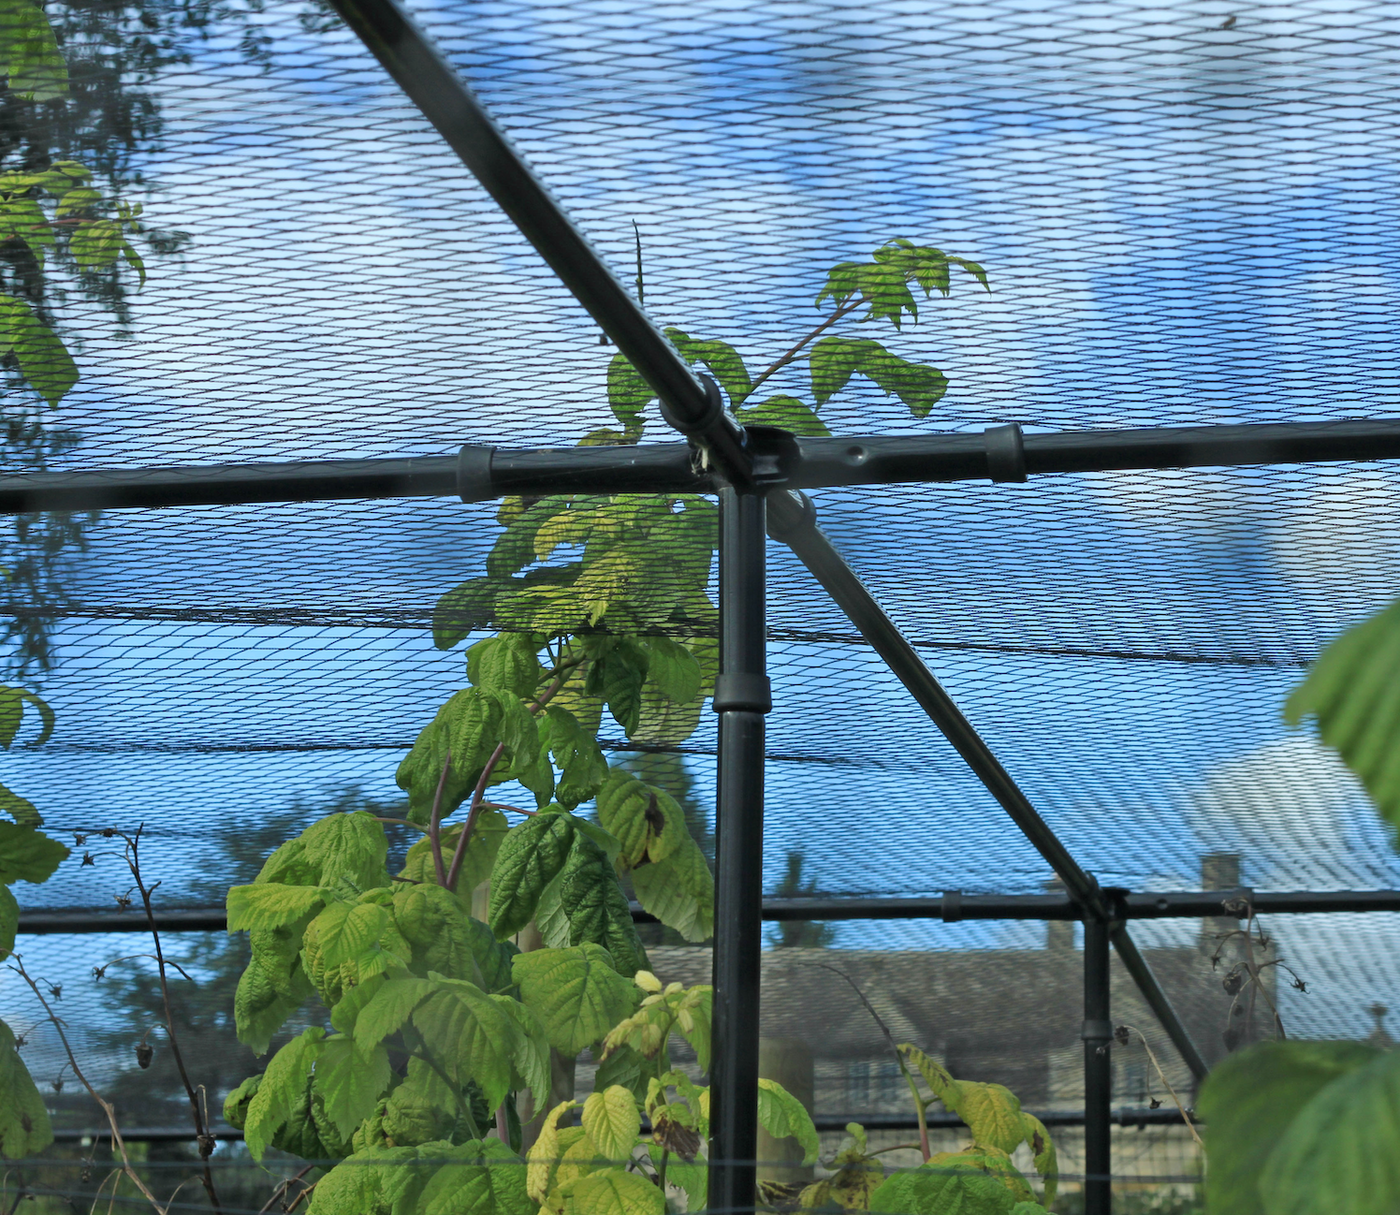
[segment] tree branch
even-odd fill
[[[865,303],[864,296],[853,299],[843,306],[836,309],[831,316],[804,337],[756,378],[747,393],[735,403],[736,406],[746,400],[756,391],[758,387],[778,371],[796,359],[802,349],[837,321]]]
[[[161,1205],[136,1172],[133,1167],[118,1125],[114,1107],[97,1093],[79,1066],[63,1029],[61,1020],[55,1014],[34,980],[25,969],[19,955],[12,955],[19,964],[9,967],[27,983],[44,1009],[50,1023],[54,1026],[74,1074],[107,1118],[113,1142],[122,1160],[122,1170],[130,1179],[159,1215],[167,1215],[167,1208]]]
[[[151,895],[155,887],[148,888],[142,879],[139,862],[139,839],[145,824],[141,824],[133,837],[123,836],[127,844],[127,863],[140,893],[154,947],[168,1039],[179,1075],[187,1093],[196,1140],[203,1167],[201,1182],[217,1215],[223,1214],[208,1161],[216,1143],[207,1126],[197,1093],[188,1075],[180,1047],[171,1006],[163,948],[154,917]],[[181,974],[189,977],[181,968]]]
[[[436,875],[439,885],[447,887],[448,883],[442,855],[440,830],[441,824],[441,809],[445,787],[451,764],[451,754],[449,749],[446,755],[434,798],[428,831],[428,836],[433,857]]]

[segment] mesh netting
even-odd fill
[[[1395,146],[1400,20],[1392,6],[1082,3],[945,5],[522,3],[445,1],[416,11],[587,233],[630,281],[639,238],[647,307],[659,321],[735,344],[758,369],[818,323],[811,304],[828,268],[901,235],[976,259],[990,271],[991,294],[963,276],[912,325],[850,328],[947,373],[951,390],[924,422],[859,378],[821,411],[832,433],[929,433],[1010,421],[1050,429],[1395,416],[1400,205]],[[1281,701],[1325,642],[1396,595],[1400,478],[1383,464],[1039,477],[1026,486],[964,484],[818,491],[822,523],[1072,852],[1104,884],[1143,890],[1200,889],[1202,857],[1239,857],[1239,879],[1262,890],[1393,888],[1400,873],[1388,838],[1352,776],[1308,734],[1283,728]],[[255,20],[272,49],[263,69],[220,32],[149,86],[165,120],[162,141],[138,154],[152,221],[192,234],[182,254],[155,260],[124,337],[105,312],[77,301],[68,314],[83,377],[56,415],[80,439],[53,468],[452,453],[460,443],[564,445],[611,421],[602,385],[613,349],[347,31],[309,32],[297,6],[274,2]],[[63,832],[146,823],[146,862],[166,906],[209,906],[291,824],[354,796],[393,806],[396,761],[463,674],[460,654],[435,651],[427,625],[436,597],[478,570],[497,530],[492,508],[439,500],[110,511],[64,574],[76,602],[55,628],[56,668],[41,684],[60,721],[50,745],[7,755],[7,777]],[[789,552],[770,544],[769,889],[801,851],[804,880],[830,893],[1038,892],[1049,876],[1044,864]],[[842,966],[903,968],[925,999],[924,1038],[980,1022],[979,1060],[1042,1020],[1045,1057],[1077,1049],[1076,967],[1050,964],[1043,925],[879,923],[839,925],[825,950]],[[1278,918],[1268,926],[1312,993],[1278,992],[1291,1030],[1303,1036],[1366,1036],[1400,983],[1395,916]],[[102,1054],[124,1033],[87,972],[124,939],[30,938],[25,953],[57,983],[76,1032]],[[1196,923],[1137,929],[1201,1038],[1217,1043],[1220,994]],[[115,857],[78,850],[47,885],[19,890],[26,908],[105,908],[127,885]],[[819,1113],[854,1115],[883,1109],[875,1046],[819,1060]],[[714,724],[707,718],[662,774],[702,815],[713,802]],[[1153,1128],[1141,1173],[1193,1175],[1187,1145]],[[809,396],[797,364],[774,376],[773,390]],[[29,1005],[7,979],[0,1012],[22,1023]],[[960,982],[965,1000],[940,1006],[928,993]],[[1040,1108],[1075,1098],[1045,1079]],[[1125,1064],[1117,1100],[1140,1100]],[[672,437],[653,416],[646,439]]]

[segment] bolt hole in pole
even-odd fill
[[[1111,1167],[1112,1029],[1110,1003],[1110,926],[1105,920],[1086,914],[1084,925],[1083,979],[1084,983],[1084,1021],[1082,1035],[1084,1046],[1085,1118],[1084,1215],[1112,1215]]]
[[[765,503],[762,495],[725,489],[720,492],[719,580],[721,674],[717,677],[713,707],[719,715],[716,833],[717,857],[711,1083],[711,1131],[707,1210],[713,1215],[736,1215],[754,1211],[757,1139],[765,715],[772,706],[765,656]]]

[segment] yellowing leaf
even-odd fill
[[[599,944],[589,943],[567,948],[537,950],[515,956],[511,971],[525,1002],[539,1013],[551,1046],[572,1057],[601,1038],[635,1006],[633,985],[616,971],[610,953]]]
[[[661,1190],[647,1179],[619,1168],[611,1168],[592,1173],[576,1182],[568,1194],[566,1211],[567,1215],[665,1215],[666,1205]]]
[[[559,1120],[566,1114],[579,1106],[577,1102],[570,1100],[558,1104],[546,1115],[535,1143],[528,1152],[527,1191],[530,1197],[537,1202],[544,1202],[552,1188],[561,1153]]]
[[[758,1115],[760,1124],[773,1138],[795,1137],[804,1150],[803,1165],[809,1165],[815,1162],[820,1150],[820,1142],[810,1115],[801,1102],[773,1079],[759,1078]]]
[[[583,1106],[582,1119],[583,1128],[593,1141],[600,1155],[610,1160],[624,1162],[630,1157],[640,1134],[640,1117],[633,1094],[626,1088],[616,1085],[589,1095]]]

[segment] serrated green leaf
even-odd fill
[[[543,1109],[549,1099],[552,1079],[549,1037],[542,1019],[536,1009],[510,995],[494,994],[490,997],[516,1024],[520,1033],[511,1056],[512,1073],[511,1088],[518,1092],[527,1090],[532,1094],[536,1109]]]
[[[78,370],[67,350],[54,332],[41,322],[26,303],[16,297],[0,293],[0,352],[12,351],[18,361],[21,374],[51,407],[55,407],[79,378]]]
[[[507,692],[519,698],[532,697],[544,673],[537,656],[541,641],[535,634],[504,633],[474,644],[467,652],[468,679],[475,685],[488,691]]]
[[[1258,1187],[1267,1215],[1315,1215],[1319,1212],[1344,1212],[1348,1215],[1388,1215],[1400,1208],[1400,1097],[1400,1052],[1388,1051],[1332,1081],[1307,1100],[1274,1146],[1259,1176]]]
[[[460,867],[455,894],[468,906],[473,890],[489,878],[498,850],[510,826],[502,812],[488,808],[481,808]],[[406,881],[424,884],[436,884],[436,876],[430,841],[425,833],[411,845],[405,857],[405,865],[398,875]],[[450,864],[450,858],[454,855],[463,825],[459,824],[442,829],[440,840],[445,865]]]
[[[389,1086],[392,1076],[387,1050],[380,1044],[362,1050],[351,1037],[336,1036],[325,1039],[314,1066],[313,1090],[322,1101],[325,1113],[341,1139],[348,1139],[357,1126],[373,1112],[379,1098]]]
[[[19,828],[34,829],[42,825],[43,820],[33,803],[0,783],[0,809],[9,814]],[[0,866],[3,866],[3,852],[0,851]],[[0,841],[0,850],[5,846]]]
[[[21,0],[5,5],[4,16],[0,23],[0,71],[6,76],[9,91],[22,98],[38,102],[51,102],[64,98],[69,90],[66,64],[42,7]]]
[[[495,1139],[469,1142],[449,1149],[440,1156],[443,1162],[424,1188],[418,1208],[422,1215],[535,1215],[536,1207],[526,1192],[526,1166],[506,1145]]]
[[[610,408],[614,416],[625,429],[631,429],[636,426],[642,412],[656,394],[623,354],[616,354],[610,361],[607,372],[607,389]]]
[[[367,1049],[377,1045],[390,1035],[400,1030],[407,1022],[416,1007],[436,989],[436,983],[428,978],[406,977],[385,980],[372,997],[360,1010],[354,1025],[355,1040]]]
[[[632,870],[632,881],[639,901],[645,910],[689,941],[698,943],[710,938],[714,931],[714,885],[707,859],[688,833],[677,847],[660,861],[644,864]]]
[[[509,831],[502,842],[492,872],[488,921],[497,938],[513,937],[533,916],[541,895],[563,868],[576,833],[573,819],[567,814],[544,811]]]
[[[931,1162],[920,1168],[893,1174],[871,1195],[869,1210],[894,1215],[942,1215],[946,1212],[955,1212],[959,1215],[1009,1215],[1016,1203],[1014,1197],[1001,1181],[969,1164],[961,1167]]]
[[[436,1059],[453,1080],[464,1085],[469,1079],[478,1085],[490,1110],[500,1105],[510,1088],[512,1058],[521,1048],[522,1031],[515,1021],[486,992],[468,982],[435,977],[427,997],[412,1010],[411,1021],[430,1056]],[[373,1006],[373,1001],[361,1015],[361,1022]]]
[[[669,328],[664,331],[688,363],[702,362],[728,395],[732,406],[737,406],[752,390],[751,378],[738,352],[728,343],[716,339],[704,340],[691,338],[679,329]]]
[[[586,694],[601,698],[618,724],[629,734],[639,723],[642,689],[646,679],[650,657],[649,651],[637,642],[627,638],[618,638],[599,650],[590,665],[584,690]]]
[[[830,336],[819,340],[812,348],[809,361],[812,388],[818,408],[823,405],[846,385],[854,373],[859,370],[864,359],[876,343],[861,339],[853,339],[842,336]]]
[[[906,361],[882,349],[870,353],[863,361],[859,370],[886,392],[896,395],[918,419],[926,417],[946,392],[948,385],[947,378],[936,368]]]
[[[4,960],[12,952],[18,927],[19,909],[17,900],[7,885],[0,885],[0,961]]]
[[[1322,742],[1335,749],[1361,781],[1381,815],[1400,827],[1400,601],[1345,633],[1323,651],[1300,686],[1287,699],[1284,716],[1294,726],[1306,716],[1316,715]]]
[[[1320,1093],[1338,1079],[1361,1070],[1378,1057],[1373,1049],[1357,1042],[1281,1041],[1258,1044],[1227,1057],[1213,1069],[1201,1092],[1198,1109],[1204,1123],[1204,1138],[1208,1162],[1206,1202],[1213,1215],[1266,1215],[1267,1208],[1259,1188],[1272,1154],[1298,1115]]]
[[[773,426],[804,436],[830,437],[830,432],[809,406],[797,398],[779,394],[755,406],[741,408],[735,411],[735,419],[744,425]]]
[[[548,747],[560,769],[560,776],[554,791],[559,804],[569,810],[594,797],[601,787],[608,773],[608,766],[593,732],[588,731],[571,712],[554,702],[545,710],[548,724]]]
[[[261,1160],[275,1133],[304,1101],[308,1077],[323,1048],[324,1031],[317,1027],[310,1027],[279,1050],[269,1062],[257,1092],[248,1106],[244,1137],[255,1160]]]
[[[999,1084],[959,1080],[957,1084],[956,1106],[949,1106],[968,1126],[978,1144],[993,1147],[1007,1153],[1011,1152],[1024,1140],[1026,1128],[1021,1116],[1019,1099],[1004,1086]]]
[[[495,579],[481,577],[464,582],[441,597],[435,607],[432,619],[434,643],[439,650],[449,650],[473,632],[489,626],[492,622],[496,597],[501,584]]]
[[[229,933],[257,929],[273,929],[302,921],[324,906],[331,893],[325,888],[309,886],[291,886],[273,883],[263,883],[231,887],[226,902],[228,919],[227,928]]]
[[[686,704],[699,698],[702,684],[702,674],[698,659],[687,647],[669,638],[657,636],[645,638],[642,644],[649,653],[647,665],[647,682],[653,685],[667,698],[677,703]]]
[[[590,942],[602,945],[607,949],[619,971],[630,974],[649,967],[624,895],[618,883],[615,868],[606,851],[582,830],[577,830],[571,842],[569,853],[558,875],[556,890],[561,909],[569,924],[569,945],[579,945]]]
[[[396,892],[393,901],[393,912],[397,928],[412,950],[408,969],[421,977],[435,971],[452,977],[466,979],[489,991],[499,991],[511,984],[510,956],[506,948],[498,943],[487,925],[471,917],[459,899],[437,885],[429,883],[405,888]]]
[[[414,1147],[379,1147],[356,1153],[339,1163],[316,1183],[306,1215],[415,1215],[418,1197],[427,1179],[427,1170],[415,1167],[419,1150]]]
[[[550,1045],[570,1057],[602,1038],[611,1027],[632,1012],[637,992],[630,980],[617,973],[612,956],[604,947],[592,942],[565,948],[537,950],[515,956],[511,969],[524,1001],[540,1014]]]
[[[666,1215],[666,1201],[658,1187],[642,1177],[619,1168],[607,1168],[591,1173],[575,1182],[568,1190],[565,1200],[564,1215]]]
[[[53,1134],[49,1115],[44,1103],[17,1050],[15,1036],[7,1024],[0,1019],[0,1157],[16,1160],[41,1152],[53,1142]]]
[[[51,876],[59,864],[70,855],[67,847],[32,827],[0,821],[0,884],[7,885],[20,880],[40,885]]]
[[[237,1038],[259,1055],[266,1053],[273,1035],[280,1029],[287,1019],[312,993],[313,986],[299,958],[303,932],[298,925],[276,929],[251,931],[249,939],[251,952],[250,961],[238,983],[234,1004]]]
[[[640,1114],[632,1093],[621,1085],[593,1091],[585,1100],[581,1117],[582,1126],[603,1158],[618,1163],[625,1163],[631,1156],[640,1135]]]
[[[387,841],[382,825],[368,811],[359,810],[349,813],[334,813],[324,817],[306,829],[300,836],[302,844],[301,858],[315,876],[308,884],[329,886],[343,879],[359,890],[388,886],[389,881],[385,865]]]
[[[803,1165],[809,1165],[815,1162],[820,1152],[820,1141],[809,1113],[800,1101],[773,1079],[759,1078],[758,1117],[761,1126],[775,1139],[795,1137],[804,1150]]]

